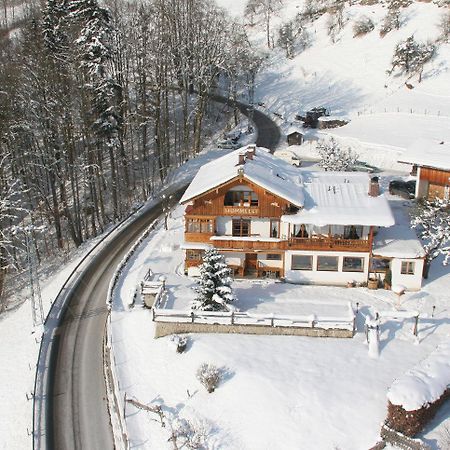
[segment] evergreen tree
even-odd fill
[[[435,45],[431,43],[419,43],[414,40],[414,36],[410,36],[406,40],[399,43],[395,49],[392,61],[392,66],[390,72],[391,74],[394,70],[398,70],[407,74],[412,74],[419,73],[420,77],[419,82],[421,81],[421,76],[425,63],[429,61],[434,57],[436,49]]]
[[[203,263],[199,266],[200,272],[200,279],[198,282],[199,286],[195,288],[198,295],[194,302],[193,308],[208,311],[228,310],[227,305],[236,300],[231,287],[232,279],[231,275],[232,271],[226,264],[223,256],[214,248],[211,249],[206,250],[203,259]]]

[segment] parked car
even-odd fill
[[[405,199],[412,199],[415,197],[416,181],[412,180],[406,182],[403,180],[397,179],[399,180],[392,180],[389,184],[389,192],[390,194],[399,196]]]
[[[231,139],[225,139],[218,141],[217,146],[218,148],[225,149],[237,149],[241,147],[241,145],[233,140]]]
[[[230,140],[234,143],[237,143],[239,140],[241,136],[241,131],[231,131],[233,132],[224,133],[223,138],[224,136],[224,140]]]
[[[302,163],[301,159],[291,151],[285,150],[274,151],[274,156],[279,158],[295,166],[300,167]]]
[[[377,167],[370,165],[363,161],[356,161],[354,164],[349,167],[349,170],[352,171],[365,172],[370,173],[379,172],[379,170]]]

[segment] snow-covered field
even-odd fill
[[[450,284],[450,272],[435,262],[430,279],[421,292],[406,294],[402,299],[402,309],[420,311],[419,344],[412,335],[413,319],[385,320],[381,328],[380,355],[378,359],[370,359],[364,333],[364,318],[370,312],[395,310],[396,295],[390,291],[370,291],[365,288],[350,289],[333,287],[301,286],[270,282],[253,284],[249,281],[234,282],[235,293],[239,299],[236,306],[260,312],[289,312],[293,306],[303,313],[316,305],[320,309],[331,303],[337,308],[349,302],[359,303],[360,312],[357,317],[358,331],[354,339],[335,339],[296,337],[202,334],[189,336],[188,352],[176,355],[168,337],[155,340],[151,312],[143,308],[140,299],[132,309],[127,308],[136,287],[150,267],[157,278],[162,274],[166,275],[169,294],[168,307],[187,308],[195,295],[191,288],[194,282],[183,275],[180,245],[182,238],[182,208],[178,207],[172,214],[167,232],[161,225],[150,236],[131,260],[116,290],[113,317],[113,344],[122,394],[148,405],[161,405],[172,425],[160,426],[155,415],[138,409],[128,403],[126,407],[126,419],[132,448],[169,448],[170,426],[177,427],[177,419],[186,419],[207,434],[207,448],[246,449],[289,449],[300,448],[361,450],[369,448],[377,442],[381,423],[386,416],[387,390],[393,381],[431,352],[450,331],[448,316],[449,293],[444,288]],[[224,369],[224,379],[216,391],[209,395],[195,377],[197,368],[206,361]],[[438,426],[424,437],[434,448],[438,447],[449,410],[448,406],[433,423]],[[432,306],[436,306],[435,316],[431,318]]]

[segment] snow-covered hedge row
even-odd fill
[[[439,346],[425,359],[399,379],[395,380],[388,392],[388,417],[386,422],[388,426],[408,436],[413,436],[419,432],[434,415],[440,406],[450,395],[450,340]]]

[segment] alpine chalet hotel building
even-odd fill
[[[367,173],[347,172],[325,172],[302,170],[275,157],[262,147],[246,146],[202,166],[179,202],[185,205],[185,231],[183,248],[185,252],[185,273],[196,276],[205,249],[214,245],[225,257],[226,262],[238,277],[260,277],[281,278],[298,283],[345,285],[350,281],[367,282],[371,265],[372,248],[376,231],[380,227],[391,227],[395,222],[387,200],[380,192],[377,177],[371,179]]]

